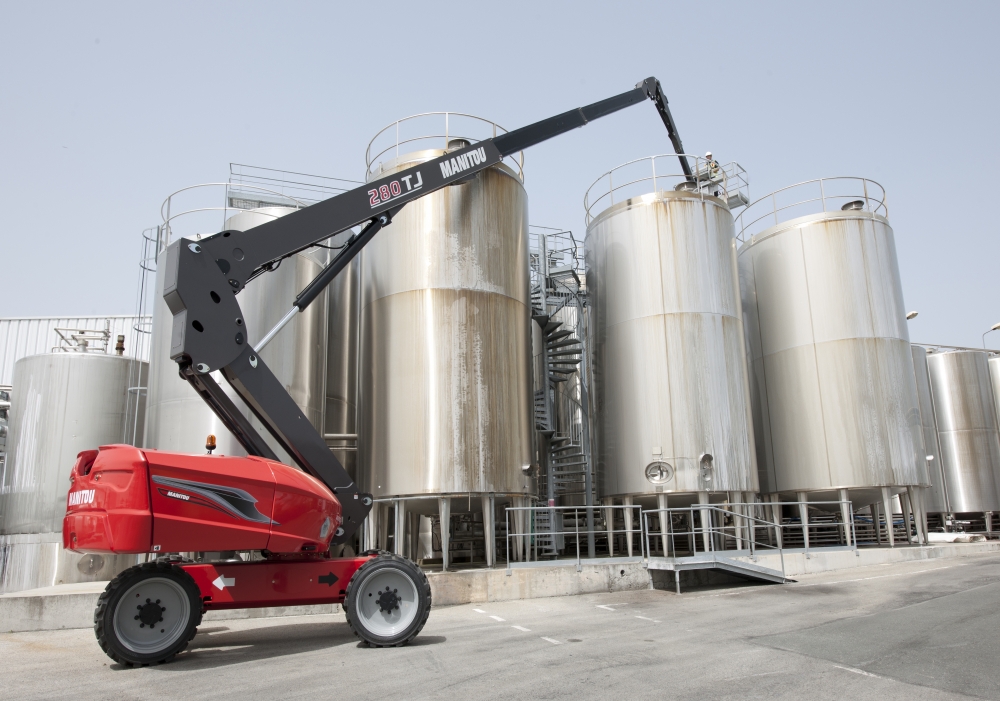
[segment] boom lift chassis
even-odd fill
[[[218,370],[278,443],[304,471],[326,486],[340,505],[342,519],[325,545],[349,544],[372,507],[372,495],[361,492],[258,352],[296,314],[304,310],[407,203],[470,178],[513,154],[632,105],[651,99],[657,109],[687,178],[695,180],[659,81],[652,76],[624,93],[455,150],[246,231],[223,231],[197,241],[182,239],[171,243],[166,251],[164,298],[173,316],[170,357],[178,363],[180,376],[190,383],[252,457],[242,459],[279,462],[277,455],[209,373]],[[199,564],[163,560],[132,568],[114,580],[100,600],[94,626],[103,647],[113,658],[130,663],[162,662],[186,646],[205,609],[334,602],[344,603],[348,621],[359,637],[374,645],[404,645],[420,631],[430,609],[430,591],[426,578],[411,562],[388,554],[368,553],[358,558],[331,558],[328,553],[265,553],[266,559],[259,562]],[[275,268],[283,259],[354,227],[361,227],[341,251],[299,295],[281,323],[253,345],[236,297],[249,281]],[[167,600],[191,609],[188,619],[176,632],[168,646],[135,634],[132,643],[115,632],[131,619],[159,629],[163,624]],[[414,596],[416,611],[404,625],[394,625],[389,618],[402,602],[402,589]],[[275,586],[277,579],[306,582],[330,583],[311,593]],[[197,541],[170,550],[195,551],[207,549]],[[77,534],[64,527],[67,546],[76,548]],[[74,479],[86,480],[86,470],[74,468]],[[241,586],[225,586],[241,576]],[[181,456],[193,462],[207,456]],[[131,611],[122,619],[123,604]]]

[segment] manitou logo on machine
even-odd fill
[[[89,490],[80,490],[69,493],[68,504],[70,506],[75,506],[93,503],[95,495],[95,490],[91,489]]]
[[[370,206],[374,207],[415,191],[421,189],[423,184],[421,173],[419,171],[414,175],[407,175],[380,186],[376,189],[369,190]],[[403,186],[406,188],[404,193]]]
[[[485,149],[481,147],[472,151],[454,157],[439,164],[442,172],[442,176],[447,178],[486,161]]]

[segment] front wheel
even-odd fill
[[[411,641],[425,625],[431,608],[431,590],[425,574],[412,562],[404,558],[386,553],[381,553],[357,569],[348,585],[344,605],[347,622],[359,639],[375,647],[402,646]]]
[[[116,662],[134,665],[156,664],[168,661],[185,648],[196,632],[202,617],[200,592],[192,578],[179,567],[166,562],[150,562],[130,568],[113,579],[99,598],[95,614],[95,634],[102,649]]]

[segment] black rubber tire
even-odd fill
[[[413,562],[403,557],[381,551],[376,557],[363,564],[354,574],[348,584],[343,607],[348,624],[356,636],[362,641],[373,647],[398,647],[406,645],[416,637],[427,622],[431,607],[431,589],[425,573]],[[379,636],[366,629],[357,610],[359,584],[372,572],[381,569],[391,569],[402,570],[415,584],[417,591],[417,611],[413,621],[406,629],[390,637]]]
[[[202,604],[200,591],[193,579],[179,567],[164,560],[137,565],[122,572],[110,582],[99,598],[95,611],[94,624],[95,635],[102,650],[115,662],[131,665],[149,665],[167,662],[184,649],[195,635],[202,619]],[[169,646],[149,654],[143,654],[130,650],[118,637],[114,623],[115,614],[124,594],[132,587],[143,580],[152,578],[168,578],[180,585],[189,598],[190,612],[181,635]]]

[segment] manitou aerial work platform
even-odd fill
[[[192,385],[246,450],[248,457],[176,454],[115,444],[80,453],[72,472],[63,531],[64,547],[80,553],[164,553],[162,558],[129,568],[109,583],[95,610],[95,634],[110,658],[130,665],[166,662],[187,646],[206,610],[333,603],[342,603],[349,625],[359,638],[373,646],[404,645],[424,627],[431,607],[431,592],[427,578],[413,562],[388,553],[369,551],[358,557],[331,557],[331,547],[349,543],[372,507],[372,496],[361,492],[258,352],[295,314],[304,310],[379,230],[387,226],[406,203],[472,177],[517,152],[649,98],[656,105],[685,175],[694,180],[659,81],[651,77],[625,93],[459,149],[245,231],[223,231],[197,241],[184,238],[169,244],[161,274],[165,275],[164,297],[173,317],[170,357],[178,363],[180,375]],[[252,348],[237,297],[249,281],[275,268],[281,260],[356,226],[362,226],[336,257],[298,296],[285,318]],[[286,466],[211,376],[217,370],[301,469]],[[247,562],[192,563],[168,552],[258,551],[263,557]]]

